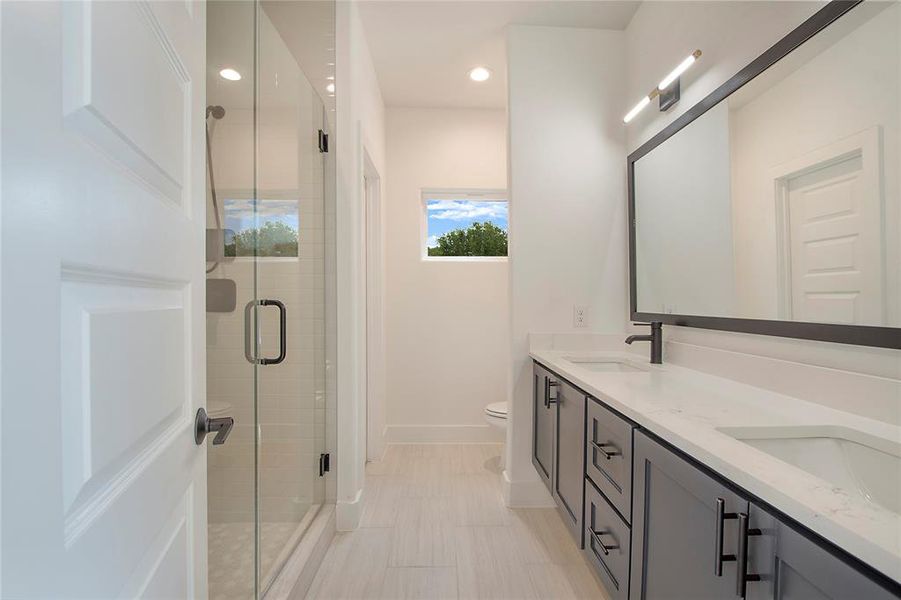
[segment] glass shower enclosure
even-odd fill
[[[328,495],[322,457],[326,454],[327,406],[327,305],[328,259],[333,250],[332,220],[334,199],[326,174],[334,173],[326,147],[334,101],[334,2],[288,2],[212,1],[207,4],[207,409],[211,417],[232,416],[236,423],[227,444],[208,447],[209,590],[211,598],[261,598],[276,579]]]

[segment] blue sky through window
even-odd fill
[[[507,232],[508,227],[508,204],[506,200],[501,201],[493,200],[489,201],[462,199],[452,199],[432,200],[426,199],[427,219],[427,246],[431,248],[437,245],[436,239],[448,231],[456,229],[464,229],[477,222],[490,222]]]
[[[280,222],[299,232],[298,200],[293,200],[255,199],[225,199],[224,204],[225,223],[224,227],[237,233],[245,230],[263,226],[268,222]],[[253,213],[256,205],[256,215]]]

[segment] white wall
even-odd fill
[[[336,520],[338,530],[354,529],[358,522],[364,479],[365,443],[365,300],[363,214],[363,198],[364,148],[385,183],[384,107],[356,2],[336,2],[336,70],[337,132],[335,145],[337,177],[336,237],[337,299],[337,497]]]
[[[824,5],[820,2],[752,2],[648,2],[641,5],[626,31],[627,45],[628,100],[623,107],[623,114],[684,56],[697,47],[705,52],[698,63],[682,78],[682,100],[666,114],[648,107],[627,126],[629,152],[633,150],[720,85]],[[901,378],[901,355],[898,351],[685,328],[669,327],[666,331],[665,359],[854,412],[877,418],[898,414],[899,395],[896,385],[879,385]],[[783,367],[791,364],[817,366],[803,369],[804,377],[779,377]],[[748,369],[743,366],[753,357],[762,357],[768,361],[767,369]],[[874,375],[879,377],[863,377],[859,374]]]
[[[550,501],[531,464],[531,363],[528,356],[529,332],[554,332],[587,331],[573,329],[573,304],[589,306],[589,332],[623,332],[626,307],[625,135],[621,120],[626,100],[622,90],[625,79],[625,38],[622,32],[569,28],[510,26],[507,37],[508,49],[509,187],[511,194],[510,250],[511,334],[508,441],[504,491],[508,505],[544,504]]]
[[[422,259],[422,188],[506,189],[506,113],[501,110],[389,108],[387,118],[388,187],[384,204],[385,222],[387,385],[387,440],[400,442],[483,441],[502,439],[501,432],[488,426],[482,417],[485,404],[506,400],[506,374],[509,352],[508,262],[504,261],[431,261]]]

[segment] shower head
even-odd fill
[[[222,119],[225,115],[225,109],[220,105],[209,105],[206,109],[206,118],[208,118],[212,115],[216,119]]]

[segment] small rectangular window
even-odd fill
[[[494,258],[507,256],[508,205],[506,191],[424,191],[422,195],[425,220],[425,241],[424,256],[428,258]]]
[[[225,248],[225,256],[234,257],[298,257],[299,207],[298,200],[288,199],[226,199],[224,203],[224,227],[226,231]]]

